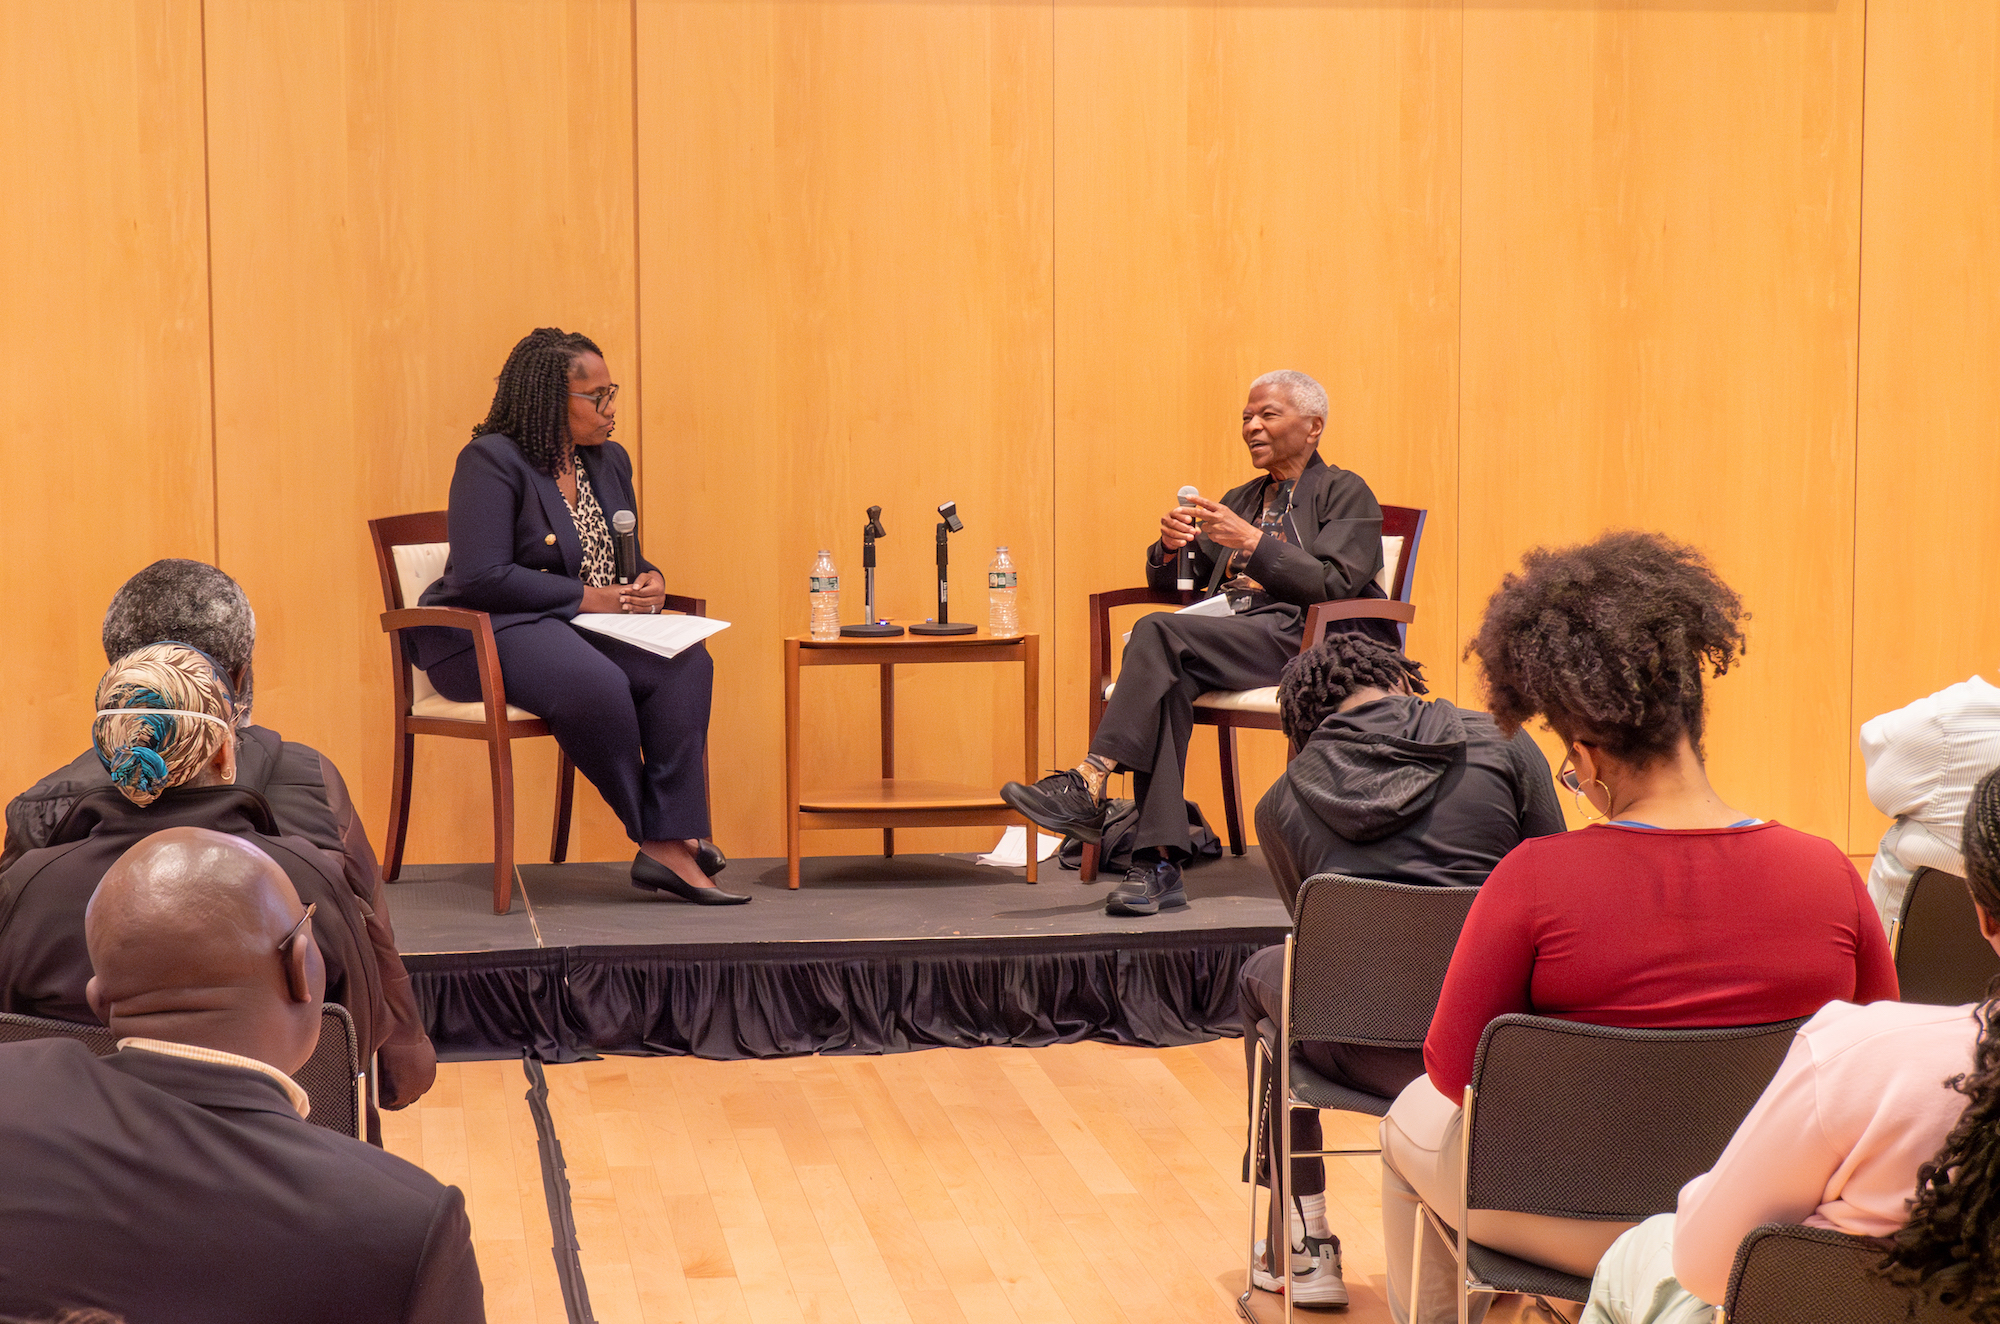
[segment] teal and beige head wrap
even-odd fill
[[[205,654],[184,643],[166,642],[140,648],[115,661],[99,683],[92,737],[99,759],[120,791],[137,805],[149,805],[165,790],[189,782],[235,734],[236,706],[225,672]]]

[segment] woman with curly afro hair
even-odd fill
[[[1620,1238],[1600,1263],[1584,1324],[1706,1324],[1722,1301],[1735,1252],[1744,1236],[1762,1222],[1799,1223],[1885,1240],[1884,1272],[1979,1324],[2000,1322],[2000,1019],[2000,1002],[1990,992],[1984,1003],[1953,1007],[1887,1001],[1865,1006],[1832,1002],[1801,1028],[1787,1059],[1711,1170],[1683,1189],[1676,1214],[1659,1214]],[[1964,815],[1966,874],[1982,936],[2000,951],[2000,769],[1979,781]]]
[[[700,904],[742,904],[749,896],[724,892],[708,881],[726,862],[711,842],[705,756],[713,680],[713,660],[700,642],[669,658],[571,623],[580,614],[655,614],[665,602],[665,577],[641,554],[629,582],[618,578],[613,524],[636,513],[632,461],[613,436],[618,391],[597,344],[581,334],[541,327],[516,343],[500,373],[490,409],[460,453],[449,494],[449,557],[442,577],[423,592],[419,604],[489,612],[508,702],[543,718],[578,770],[598,789],[638,848],[630,873],[634,887]],[[469,630],[425,626],[405,631],[408,653],[444,698],[461,704],[480,700],[480,676]]]
[[[1384,1228],[1391,1310],[1400,1324],[1412,1318],[1410,1278],[1417,1200],[1448,1208],[1459,1183],[1463,1097],[1482,1030],[1500,1014],[1529,1013],[1609,1026],[1659,1028],[1752,1025],[1808,1016],[1833,1000],[1869,1003],[1898,993],[1886,937],[1858,873],[1836,844],[1730,808],[1709,782],[1703,760],[1706,679],[1722,676],[1744,651],[1744,604],[1697,550],[1653,534],[1621,531],[1577,547],[1532,550],[1494,594],[1468,651],[1483,667],[1489,712],[1505,732],[1540,718],[1565,750],[1561,781],[1590,827],[1525,841],[1502,860],[1483,885],[1461,933],[1424,1049],[1427,1072],[1401,1093],[1382,1124]],[[1494,1249],[1586,1277],[1624,1225],[1510,1213],[1474,1213],[1469,1234]],[[1419,1321],[1457,1314],[1448,1251],[1435,1240],[1425,1246],[1425,1282],[1414,1287]]]

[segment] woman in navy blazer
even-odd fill
[[[634,885],[703,904],[737,904],[750,898],[718,890],[708,879],[724,862],[705,840],[710,833],[704,760],[714,667],[705,646],[698,643],[670,659],[569,623],[580,613],[658,613],[665,598],[664,577],[643,555],[634,584],[614,584],[611,515],[636,509],[630,458],[612,440],[616,390],[597,345],[581,335],[544,327],[520,341],[508,356],[488,416],[458,457],[449,500],[449,557],[443,577],[423,592],[420,604],[463,607],[490,613],[508,701],[543,718],[579,770],[598,788],[640,849],[631,871]],[[480,692],[470,633],[428,626],[407,631],[409,653],[442,695],[455,702],[478,701]]]

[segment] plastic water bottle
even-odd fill
[[[821,548],[810,572],[809,588],[810,604],[810,636],[815,642],[839,639],[839,577],[829,550]]]
[[[1017,603],[1018,577],[1006,546],[997,547],[995,556],[989,568],[989,634],[1000,637],[1013,636],[1020,634]]]

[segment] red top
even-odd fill
[[[1831,842],[1767,821],[1753,826],[1705,830],[1662,830],[1604,825],[1524,841],[1501,860],[1482,887],[1456,946],[1424,1050],[1429,1078],[1450,1099],[1459,1100],[1471,1078],[1476,1048],[1486,1024],[1502,1014],[1528,1013],[1617,1027],[1661,1028],[1751,1025],[1809,1016],[1834,999],[1860,1004],[1898,998],[1898,986],[1883,926],[1851,861]]]

